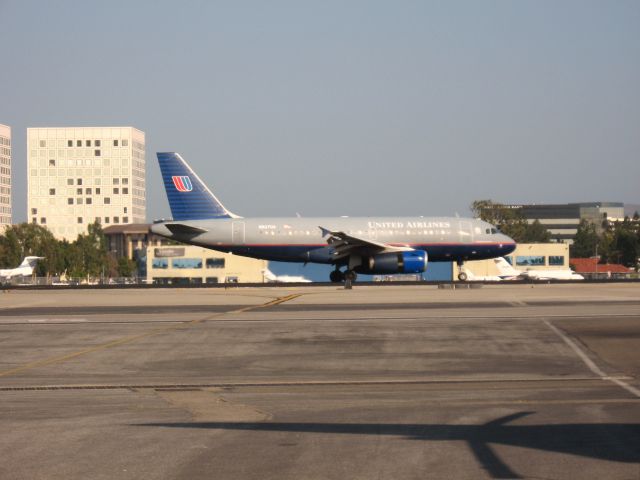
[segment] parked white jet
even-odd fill
[[[312,281],[302,276],[281,275],[277,275],[272,272],[266,267],[262,272],[264,277],[267,282],[278,283],[310,283]]]
[[[583,276],[576,273],[569,269],[541,270],[517,270],[503,258],[501,257],[494,260],[501,276],[508,276],[525,279],[534,280],[584,280]]]
[[[38,260],[45,258],[43,257],[31,256],[27,256],[18,267],[11,269],[0,269],[0,280],[7,281],[14,277],[19,276],[27,276],[32,275],[34,267],[36,266]]]

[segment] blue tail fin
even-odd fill
[[[157,155],[166,191],[172,214],[173,220],[189,220],[238,217],[225,208],[179,154],[171,152],[159,152]]]

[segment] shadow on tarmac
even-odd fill
[[[380,435],[404,436],[412,440],[433,441],[465,441],[481,466],[494,478],[523,478],[512,470],[493,450],[489,444],[500,444],[575,455],[612,461],[630,463],[640,462],[640,424],[559,424],[537,425],[506,425],[510,422],[530,415],[535,412],[519,412],[479,425],[411,424],[292,423],[197,422],[169,423],[152,423],[138,424],[134,426],[207,429],[330,434]]]

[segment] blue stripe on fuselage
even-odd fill
[[[294,245],[246,245],[236,246],[229,245],[214,248],[223,251],[231,252],[235,254],[268,260],[293,262],[332,263],[328,246]],[[429,261],[439,261],[478,260],[494,258],[511,254],[515,249],[515,244],[443,244],[409,245],[414,249],[427,251]]]

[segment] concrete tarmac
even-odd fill
[[[0,479],[116,478],[129,479],[244,479],[583,478],[640,479],[640,285],[570,285],[499,285],[467,290],[440,290],[431,286],[356,287],[350,291],[329,287],[263,289],[15,291],[0,296]]]

